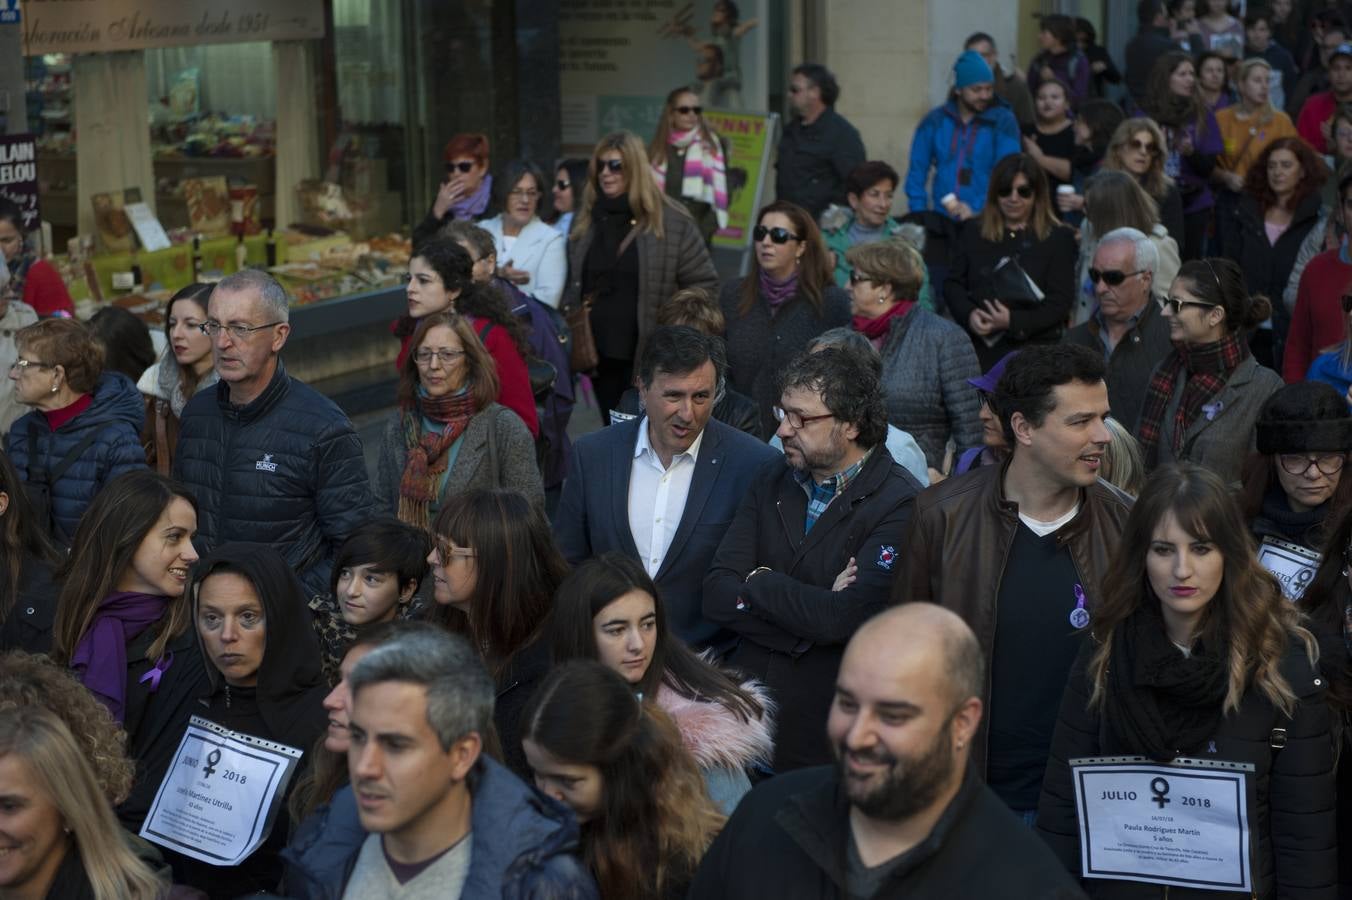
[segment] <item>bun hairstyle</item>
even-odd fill
[[[1199,301],[1218,306],[1224,311],[1227,331],[1231,334],[1249,333],[1272,315],[1272,302],[1262,294],[1250,295],[1244,275],[1238,264],[1228,259],[1213,257],[1184,262],[1176,278],[1186,280]]]

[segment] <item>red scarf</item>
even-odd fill
[[[852,320],[853,328],[871,340],[876,341],[882,338],[889,330],[893,321],[904,317],[915,305],[915,300],[899,300],[890,310],[874,318],[869,318],[855,314]]]
[[[470,391],[441,398],[419,397],[414,409],[402,413],[407,456],[399,487],[399,519],[424,530],[430,526],[430,506],[437,497],[437,485],[447,465],[447,451],[462,435],[476,410]],[[423,416],[445,426],[440,430],[423,433]]]

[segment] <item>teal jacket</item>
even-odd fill
[[[838,286],[848,288],[851,268],[846,258],[846,252],[853,244],[848,233],[854,221],[853,210],[833,204],[822,215],[820,223],[825,241],[835,258],[834,277]],[[915,226],[908,226],[893,217],[888,219],[884,231],[885,237],[902,237],[919,251],[923,251],[923,241],[918,247],[916,236],[924,234]],[[924,308],[933,311],[934,307],[929,277],[926,271],[917,302]]]

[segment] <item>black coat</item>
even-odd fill
[[[773,459],[751,484],[723,538],[704,583],[703,608],[705,617],[737,635],[737,644],[727,657],[730,665],[764,682],[779,708],[774,763],[775,771],[823,763],[832,758],[825,736],[825,724],[844,647],[860,624],[888,605],[895,566],[919,484],[880,444],[851,482],[804,535],[808,496],[783,459]],[[833,593],[832,584],[852,556],[858,563],[857,579],[848,589]],[[771,569],[746,583],[747,575],[762,565]]]
[[[958,244],[943,290],[943,295],[955,322],[971,333],[982,369],[987,369],[1009,351],[1030,343],[1054,343],[1061,337],[1076,291],[1076,267],[1078,248],[1073,230],[1057,224],[1044,240],[1038,240],[1031,228],[1005,233],[1005,238],[997,242],[988,241],[981,235],[980,218],[965,221],[960,231]],[[1045,295],[1041,302],[1031,306],[1011,306],[1010,327],[994,346],[988,346],[984,340],[970,331],[969,317],[983,300],[999,299],[990,286],[995,268],[1003,257],[1013,257]]]
[[[1256,898],[1333,898],[1337,874],[1337,848],[1335,831],[1333,746],[1324,680],[1307,658],[1303,644],[1293,639],[1279,668],[1299,700],[1292,718],[1288,719],[1252,686],[1243,697],[1238,711],[1223,717],[1213,739],[1199,756],[1219,759],[1255,765],[1256,803],[1248,820],[1257,844],[1252,860]],[[1089,710],[1087,668],[1094,646],[1087,641],[1071,672],[1064,695],[1038,809],[1037,829],[1071,872],[1081,872],[1074,790],[1067,760],[1079,757],[1134,755],[1136,749],[1122,745],[1102,718],[1100,709]],[[1141,883],[1092,880],[1088,886],[1097,898],[1147,898],[1164,896],[1161,886]],[[1235,894],[1172,888],[1167,896],[1177,899],[1212,897],[1222,900]],[[1285,747],[1276,752],[1271,746],[1276,728],[1286,728]]]
[[[691,900],[799,900],[846,897],[849,809],[835,766],[825,766],[784,774],[762,784],[745,796],[705,856],[689,891]],[[1033,832],[1017,820],[997,797],[974,777],[968,777],[929,835],[909,853],[875,897],[926,900],[978,898],[985,900],[1073,900],[1084,896]]]
[[[17,593],[8,614],[0,626],[0,651],[19,650],[45,655],[50,651],[59,586],[54,581],[52,568],[44,562],[26,558],[22,565]]]
[[[540,683],[550,670],[550,654],[548,641],[541,636],[515,653],[495,678],[496,686],[494,709],[494,720],[502,748],[504,764],[518,777],[533,785],[533,772],[530,768],[521,745],[523,730],[522,718],[527,705]]]
[[[1264,211],[1253,197],[1246,194],[1241,196],[1230,225],[1223,232],[1226,242],[1221,255],[1237,262],[1242,268],[1249,294],[1263,294],[1272,302],[1275,337],[1282,343],[1290,326],[1291,316],[1283,301],[1283,296],[1302,245],[1318,222],[1321,200],[1319,192],[1312,192],[1297,208],[1288,227],[1273,245],[1268,240],[1264,224]],[[1274,358],[1282,359],[1279,349]]]
[[[846,201],[845,181],[851,171],[866,160],[865,148],[858,130],[832,108],[827,108],[810,126],[797,116],[785,125],[780,139],[776,164],[776,198],[795,203],[807,210],[815,221],[831,203],[844,205]]]

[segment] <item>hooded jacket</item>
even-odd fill
[[[482,756],[478,763],[478,777],[472,783],[471,833],[478,837],[473,841],[468,874],[460,896],[461,900],[597,900],[596,884],[579,857],[578,826],[569,809],[522,782],[494,760]],[[364,835],[353,843],[342,869],[316,867],[294,848],[286,850],[284,858],[291,864],[286,885],[289,896],[302,900],[341,900],[364,841]]]
[[[996,162],[1008,155],[1022,152],[1022,141],[1018,124],[1012,112],[1002,104],[993,104],[966,124],[960,117],[956,100],[952,99],[927,113],[918,127],[912,140],[909,168],[904,182],[910,213],[933,209],[942,211],[939,200],[949,193],[954,193],[976,213],[985,206],[989,176]],[[926,188],[932,166],[935,170],[932,185],[927,195]],[[960,170],[971,173],[964,184],[959,176]]]
[[[330,400],[287,374],[281,361],[263,394],[241,408],[230,405],[228,383],[194,395],[183,410],[173,466],[174,476],[192,491],[198,502],[198,546],[208,551],[226,542],[245,538],[275,547],[298,574],[311,595],[329,593],[331,557],[345,536],[368,519],[374,505],[361,443],[345,414]]]
[[[773,754],[773,702],[763,685],[753,680],[740,685],[760,703],[765,712],[758,718],[747,722],[721,702],[683,696],[664,683],[659,686],[654,701],[677,725],[684,747],[691,753],[704,776],[710,797],[725,814],[730,814],[740,800],[752,788],[745,770],[754,765],[767,766]]]
[[[53,431],[42,410],[32,410],[17,420],[9,431],[7,451],[17,471],[27,480],[40,468],[50,471],[92,432],[93,441],[50,488],[52,518],[61,534],[55,535],[62,546],[66,546],[84,512],[94,497],[108,481],[127,471],[145,467],[145,455],[139,438],[144,418],[143,401],[133,382],[120,372],[104,372],[97,380],[89,407]]]

